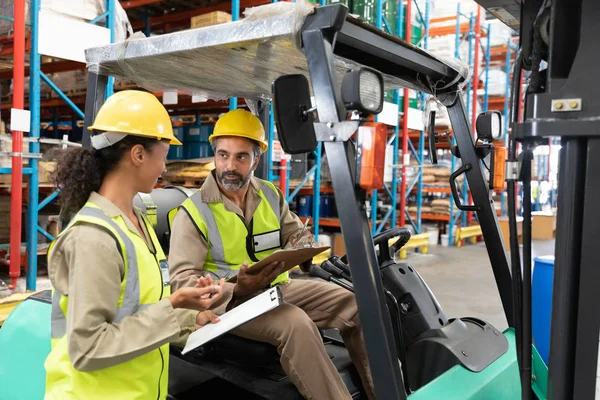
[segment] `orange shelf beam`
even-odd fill
[[[304,187],[299,190],[298,195],[313,195],[314,191],[312,187]],[[320,193],[333,194],[334,192],[333,187],[329,186],[321,186],[321,188]],[[290,187],[290,192],[292,192],[298,187]]]
[[[422,212],[421,217],[423,220],[436,221],[448,222],[450,221],[450,217],[449,215],[445,215],[429,213],[423,213]],[[410,214],[411,218],[416,218],[416,214]]]
[[[340,228],[341,227],[340,220],[337,218],[319,218],[319,226]],[[300,220],[304,223],[306,222],[307,218],[308,217],[299,217]],[[309,223],[311,227],[312,225],[313,224]]]

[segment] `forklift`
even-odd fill
[[[261,6],[243,21],[89,49],[86,53],[89,67],[85,125],[89,127],[104,100],[109,76],[131,78],[142,87],[192,91],[212,98],[238,96],[248,99],[266,123],[269,101],[272,97],[278,136],[286,153],[306,153],[325,146],[347,254],[312,267],[311,274],[352,290],[356,297],[377,399],[590,399],[595,393],[600,315],[592,300],[598,273],[591,253],[598,238],[598,212],[590,206],[599,189],[592,187],[595,159],[591,152],[595,146],[600,103],[592,93],[591,70],[596,53],[583,45],[600,31],[593,18],[600,14],[600,5],[591,0],[525,1],[515,13],[512,0],[479,1],[521,32],[521,48],[515,68],[512,97],[510,144],[507,172],[511,226],[511,263],[507,257],[482,160],[492,152],[493,142],[500,137],[500,116],[495,113],[480,114],[474,141],[461,93],[470,73],[458,60],[441,59],[394,36],[385,33],[348,14],[348,10],[342,3],[306,10],[301,2]],[[477,214],[509,328],[502,333],[485,321],[469,317],[449,318],[415,268],[392,257],[411,236],[405,228],[394,228],[372,238],[365,208],[366,192],[381,184],[381,147],[387,138],[381,125],[369,120],[383,109],[383,90],[407,87],[432,95],[447,108],[452,125],[454,153],[463,164],[451,177],[452,194],[459,209]],[[226,335],[184,356],[172,347],[169,399],[196,398],[198,393],[248,399],[301,399],[299,394],[280,368],[275,347]],[[554,288],[552,334],[549,370],[537,353],[531,339],[531,214],[529,193],[531,150],[556,134],[562,137],[559,207]],[[8,399],[42,399],[45,385],[44,361],[50,350],[50,292],[43,292],[30,297],[15,309],[0,330],[0,346],[5,352],[0,363],[0,397]],[[138,199],[139,207],[155,215],[158,236],[167,250],[169,234],[166,215],[190,194],[181,188],[163,188]],[[364,398],[356,372],[336,332],[323,332],[323,342],[354,398]],[[523,268],[517,240],[514,195],[517,181],[522,181],[525,190]],[[519,121],[515,106],[520,96],[521,70],[532,71],[523,121]],[[461,204],[455,179],[464,173],[474,204]],[[430,152],[435,153],[435,132],[429,131]],[[217,62],[219,69],[197,67]],[[542,60],[549,62],[548,70],[540,70]],[[89,134],[83,138],[84,147],[90,145]],[[524,151],[517,157],[517,141]]]

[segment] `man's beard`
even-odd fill
[[[217,178],[219,182],[223,188],[229,191],[234,191],[238,190],[242,188],[247,184],[250,179],[252,173],[250,172],[245,177],[238,172],[234,171],[225,171],[220,174],[217,174]]]

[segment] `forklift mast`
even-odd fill
[[[600,273],[597,254],[600,237],[600,210],[597,206],[600,190],[598,174],[600,169],[600,99],[597,95],[600,88],[597,77],[599,24],[600,2],[593,0],[555,0],[551,1],[524,2],[522,14],[535,17],[521,19],[522,50],[523,68],[531,71],[530,85],[526,94],[524,119],[511,125],[514,139],[520,142],[525,150],[547,142],[548,138],[561,137],[556,236],[549,365],[549,399],[593,399],[597,396],[598,356],[600,324],[600,309],[596,303]],[[548,61],[548,69],[540,70],[540,60]],[[520,76],[520,69],[513,73]]]

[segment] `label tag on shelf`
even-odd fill
[[[162,101],[164,105],[173,105],[178,103],[178,92],[176,91],[166,91],[168,92],[163,92],[163,101]]]
[[[29,110],[25,110],[21,109],[11,108],[11,130],[13,131],[30,132],[31,120],[31,114]]]

